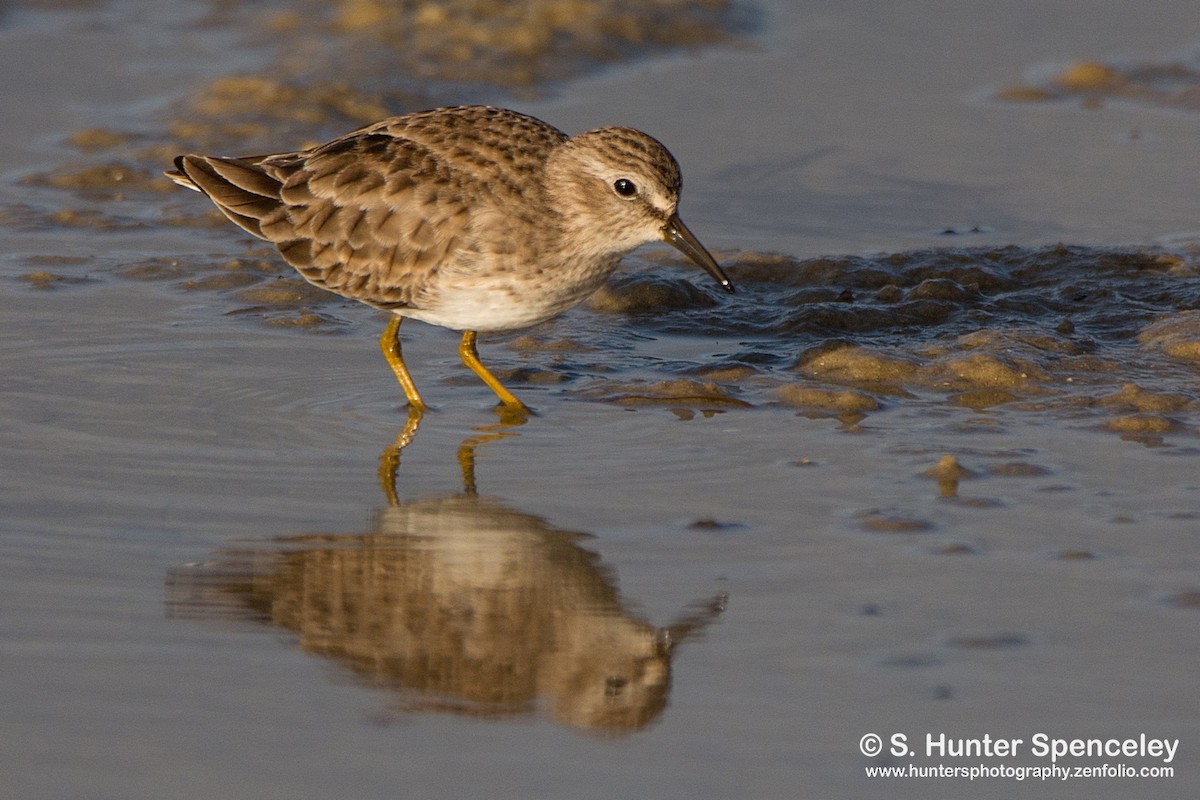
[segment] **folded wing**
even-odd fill
[[[176,159],[177,170],[167,174],[178,183],[205,193],[229,219],[253,235],[276,244],[284,258],[310,282],[344,296],[386,309],[417,305],[422,289],[438,270],[471,251],[470,211],[461,182],[466,179],[447,167],[443,159],[419,143],[369,128],[305,152],[239,158],[184,155]]]

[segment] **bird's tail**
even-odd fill
[[[281,207],[281,182],[252,160],[194,155],[180,155],[175,160],[176,169],[165,172],[166,176],[179,185],[202,193],[209,197],[222,213],[236,224],[257,237],[266,239],[262,229],[262,219]]]

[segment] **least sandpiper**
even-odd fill
[[[517,329],[545,321],[585,300],[613,273],[623,255],[650,241],[667,240],[731,292],[730,279],[678,217],[681,177],[678,163],[660,141],[627,127],[605,127],[571,137],[536,118],[496,107],[462,106],[392,117],[307,150],[252,157],[179,156],[168,176],[181,185],[204,193],[226,217],[249,233],[275,244],[286,261],[314,285],[394,314],[379,343],[407,397],[411,414],[420,415],[426,407],[403,361],[398,335],[401,320],[411,318],[463,332],[459,355],[512,412],[529,411],[480,361],[476,348],[477,332]]]

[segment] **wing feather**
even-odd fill
[[[252,234],[276,244],[284,258],[310,282],[344,296],[386,309],[411,305],[441,263],[471,248],[471,209],[464,200],[467,177],[452,170],[440,156],[418,142],[386,132],[365,129],[309,151],[239,159],[186,155],[176,160],[175,181],[205,193],[229,219]]]
[[[549,152],[567,139],[564,133],[538,120],[507,110],[472,105],[388,118],[310,150],[231,159],[188,155],[176,158],[176,170],[167,173],[176,183],[205,193],[230,220],[254,235],[275,243],[285,259],[313,284],[381,308],[417,307],[429,297],[438,272],[471,270],[490,255],[514,253],[517,238],[535,236],[539,227],[512,211],[527,198],[529,176],[540,170]]]

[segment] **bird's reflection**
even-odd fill
[[[543,713],[571,727],[612,734],[639,730],[658,717],[668,702],[672,658],[679,644],[701,632],[723,608],[722,596],[691,605],[669,626],[657,628],[628,610],[615,587],[615,576],[583,543],[589,535],[555,528],[542,519],[475,492],[475,450],[480,444],[513,435],[517,420],[477,431],[458,450],[464,491],[447,496],[409,502],[398,501],[394,481],[401,452],[417,434],[418,420],[413,418],[381,458],[380,480],[389,505],[376,511],[366,534],[285,536],[258,547],[220,551],[212,562],[174,570],[168,578],[168,611],[176,617],[253,620],[294,631],[302,650],[328,657],[375,686],[396,691],[396,706],[405,711],[434,711],[484,717]]]

